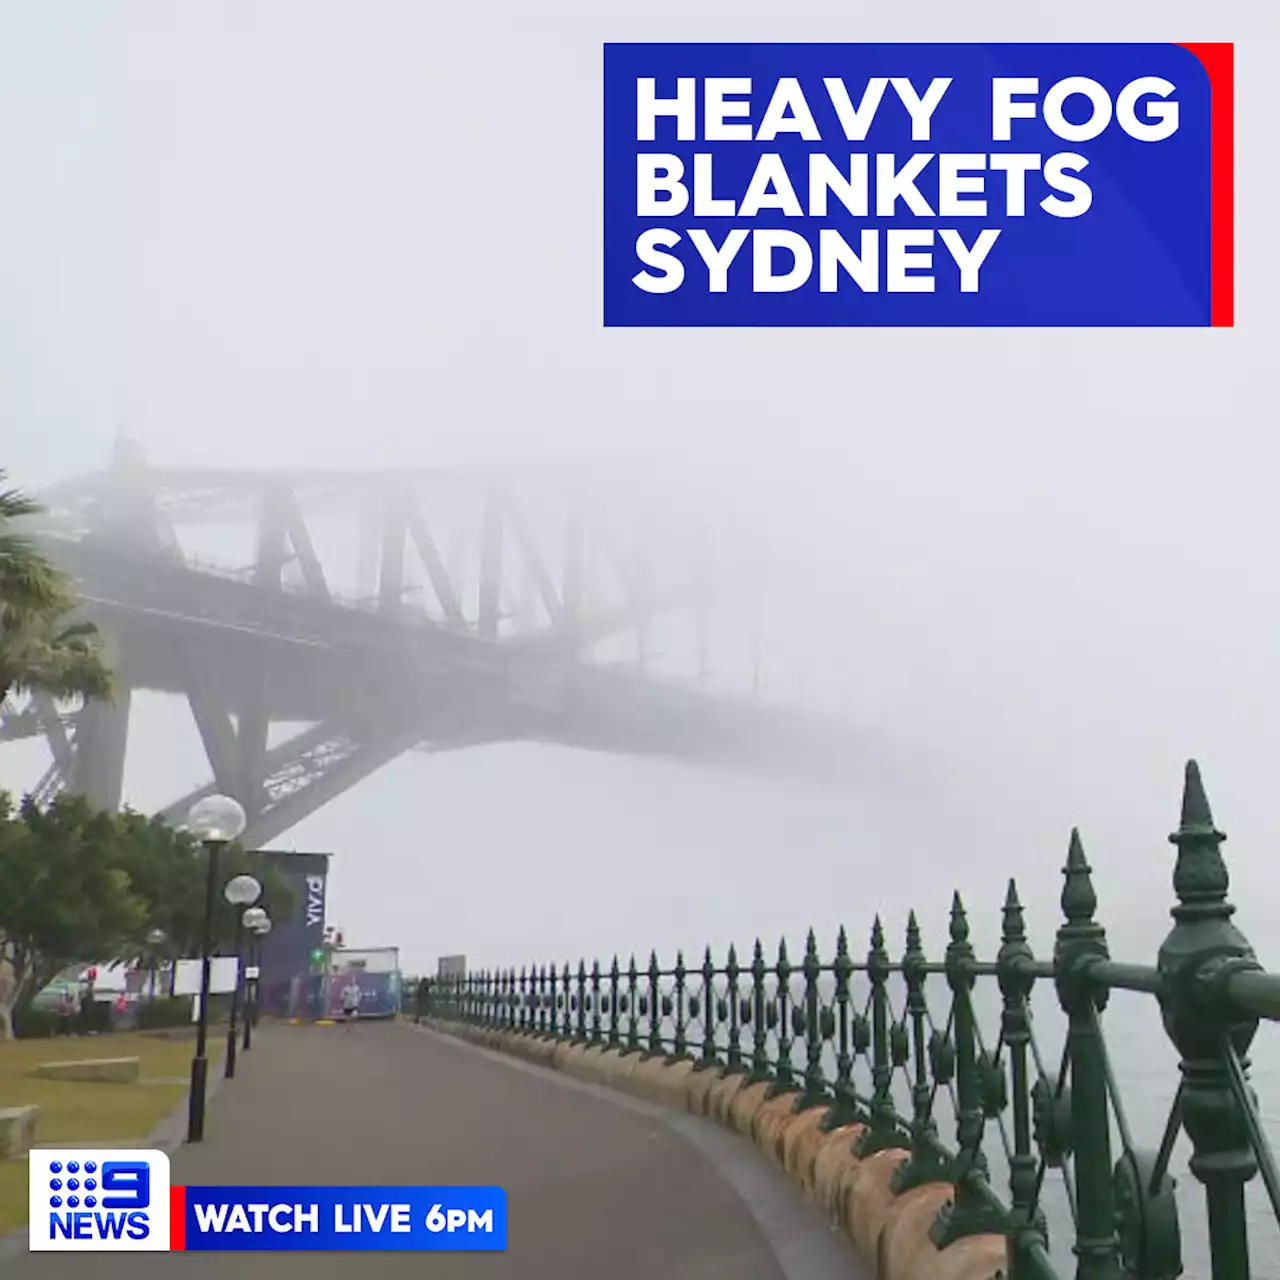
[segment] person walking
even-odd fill
[[[349,978],[341,993],[342,1008],[344,1021],[349,1029],[353,1022],[358,1018],[361,1000],[361,990],[353,972]]]
[[[64,986],[58,998],[56,1009],[56,1034],[67,1036],[72,1034],[75,1025],[76,1009],[76,1000],[70,989]]]
[[[96,996],[93,979],[89,977],[80,988],[78,1011],[78,1031],[80,1035],[93,1035],[97,1033],[96,1020],[97,1015],[96,1002]]]

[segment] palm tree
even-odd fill
[[[9,609],[25,609],[38,610],[51,604],[68,591],[65,579],[28,539],[12,531],[11,525],[16,519],[40,514],[42,510],[39,504],[17,489],[2,487],[8,473],[0,468],[0,606]]]
[[[72,619],[78,603],[69,579],[31,540],[13,531],[11,521],[40,513],[42,507],[19,490],[2,487],[7,474],[0,469],[0,701],[11,690],[42,692],[57,698],[110,698],[112,691],[112,677],[103,660],[99,633],[92,623]]]

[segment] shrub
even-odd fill
[[[52,1010],[28,1006],[14,1011],[13,1022],[15,1037],[20,1039],[43,1038],[58,1034],[63,1028],[67,1021],[58,1017]]]
[[[141,1030],[160,1030],[192,1026],[192,997],[158,997],[153,1001],[142,1001],[138,1007],[137,1027]],[[209,1000],[209,1019],[211,1023],[225,1022],[229,1018],[230,996],[213,995]]]

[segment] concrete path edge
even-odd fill
[[[662,1123],[695,1149],[717,1176],[723,1179],[742,1201],[761,1232],[787,1280],[866,1280],[869,1275],[838,1230],[801,1197],[795,1196],[793,1188],[778,1170],[770,1168],[733,1136],[665,1106],[614,1090],[586,1079],[577,1079],[495,1052],[439,1030],[407,1023],[408,1027],[460,1051],[496,1060],[505,1068],[536,1074],[557,1086],[585,1093]]]
[[[804,1256],[822,1235],[779,1220],[776,1198],[763,1197],[749,1166],[768,1172],[759,1160],[731,1156],[718,1129],[730,1131],[753,1145],[824,1215],[831,1228],[851,1242],[866,1274],[880,1280],[996,1280],[1007,1268],[1005,1237],[993,1233],[965,1238],[939,1251],[928,1236],[937,1212],[954,1195],[951,1183],[932,1183],[895,1195],[889,1181],[908,1152],[897,1148],[860,1158],[853,1151],[862,1126],[846,1125],[828,1132],[821,1128],[829,1109],[823,1105],[795,1112],[796,1092],[769,1097],[769,1086],[717,1068],[700,1069],[692,1062],[549,1038],[535,1034],[430,1019],[402,1024],[408,1029],[452,1040],[459,1048],[505,1059],[512,1065],[654,1114],[697,1146],[744,1199],[788,1275],[816,1277],[824,1273],[817,1256]],[[742,1153],[743,1143],[729,1138],[729,1146]],[[829,1232],[822,1241],[829,1247],[836,1242]],[[847,1275],[848,1251],[842,1245]]]

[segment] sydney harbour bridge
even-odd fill
[[[43,736],[52,762],[30,792],[45,802],[66,788],[112,809],[121,803],[132,694],[142,689],[183,696],[189,704],[207,759],[209,782],[165,807],[164,817],[181,822],[193,800],[217,790],[237,797],[250,819],[245,840],[261,847],[401,754],[525,740],[630,755],[650,755],[816,780],[849,776],[851,735],[841,721],[708,686],[708,635],[723,591],[707,526],[633,472],[615,483],[568,465],[474,466],[357,474],[168,468],[148,465],[136,448],[122,441],[108,468],[51,487],[38,496],[47,510],[28,529],[77,583],[87,615],[103,629],[119,687],[115,702],[65,707],[46,697],[11,696],[0,708],[0,742]],[[682,619],[692,661],[678,679],[655,671],[650,647],[654,629]],[[183,543],[189,530],[247,548],[242,564],[213,564]],[[333,546],[322,555],[317,530],[323,525]],[[355,566],[340,585],[338,563]]]

